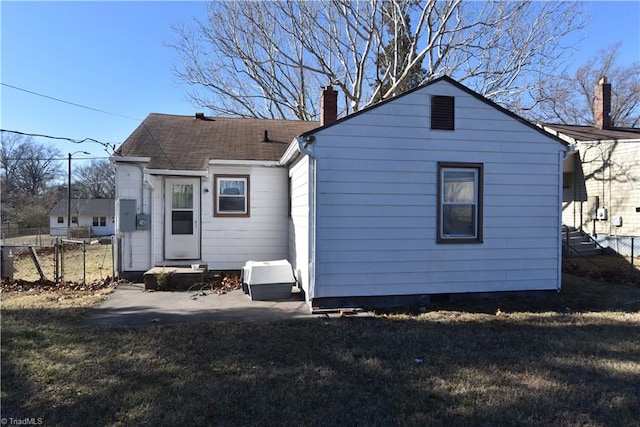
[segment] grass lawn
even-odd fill
[[[41,418],[44,425],[182,425],[261,426],[303,425],[328,426],[521,425],[640,426],[640,286],[614,284],[567,275],[562,292],[547,300],[518,298],[431,306],[422,314],[379,314],[373,317],[315,318],[269,322],[215,323],[134,327],[83,327],[78,324],[105,291],[62,293],[2,293],[2,418]]]

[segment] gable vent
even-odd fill
[[[455,98],[452,96],[445,96],[435,95],[431,97],[431,129],[442,130],[455,130]]]

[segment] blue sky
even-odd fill
[[[188,89],[173,76],[170,68],[176,60],[174,51],[165,45],[173,39],[172,24],[206,16],[206,4],[201,2],[168,2],[164,1],[124,2],[58,2],[6,1],[0,2],[1,36],[1,82],[56,98],[112,113],[106,114],[50,100],[0,85],[1,108],[0,125],[5,129],[78,139],[91,138],[119,145],[150,112],[192,114],[197,110],[185,98]],[[592,16],[575,63],[579,64],[599,49],[622,40],[620,63],[629,63],[640,60],[640,1],[603,2],[586,2],[587,10]],[[103,147],[94,143],[73,144],[49,139],[37,139],[54,144],[64,153],[80,150],[91,152],[91,157],[107,157]]]

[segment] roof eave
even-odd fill
[[[151,157],[135,156],[121,156],[115,155],[110,157],[110,160],[114,162],[120,162],[141,163],[147,163],[151,161]]]
[[[298,158],[301,153],[299,150],[298,138],[296,136],[292,141],[283,155],[280,159],[279,162],[280,165],[286,166],[292,163],[296,159]]]
[[[566,143],[570,145],[575,145],[578,141],[575,139],[546,125],[541,123],[536,123],[537,126],[545,131],[550,134],[562,140]]]
[[[208,177],[208,170],[186,170],[160,169],[144,168],[143,171],[145,174],[154,175],[177,176],[191,176]]]

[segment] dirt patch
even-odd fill
[[[239,274],[233,273],[223,273],[209,279],[202,283],[198,283],[190,287],[187,291],[202,291],[209,290],[221,295],[234,290],[241,289],[242,285]]]

